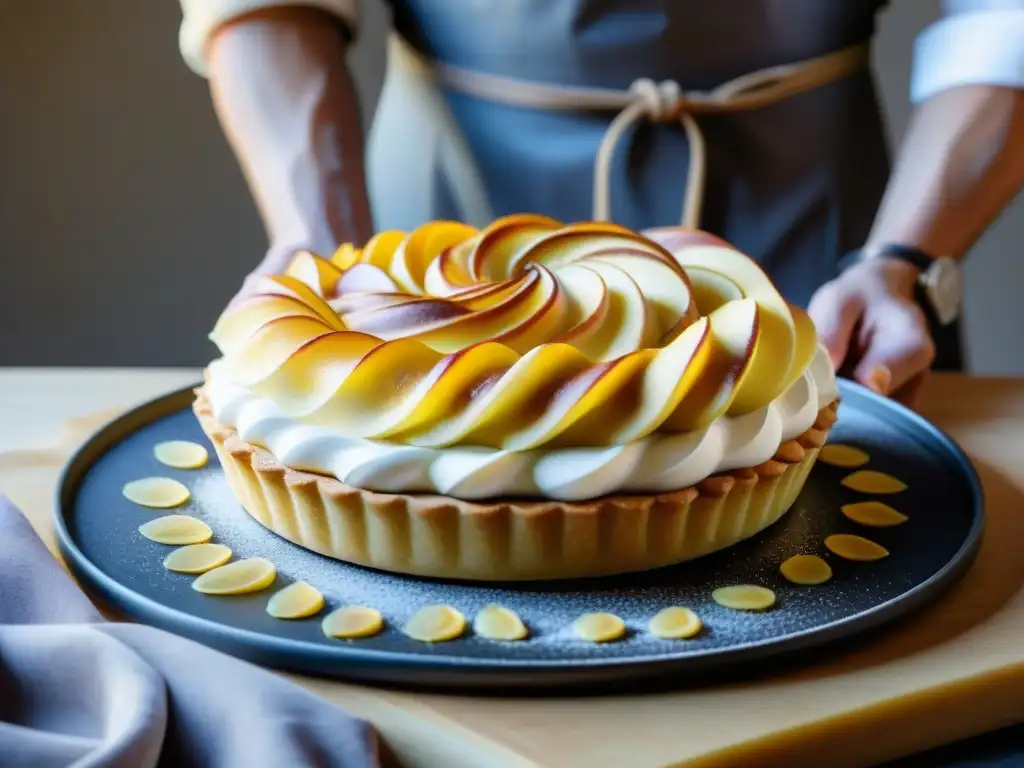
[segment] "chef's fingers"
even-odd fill
[[[924,316],[919,307],[910,301],[889,300],[880,305],[871,306],[866,309],[865,321],[869,331],[867,348],[854,369],[854,379],[882,394],[890,396],[899,391],[915,377],[928,371],[935,358],[935,347]]]
[[[834,366],[837,370],[841,368],[849,353],[853,333],[864,311],[864,304],[860,294],[842,286],[839,282],[834,281],[824,285],[814,294],[808,307],[808,312],[814,322],[820,340],[827,350]]]

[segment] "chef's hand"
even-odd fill
[[[921,388],[935,358],[935,348],[925,316],[914,298],[914,289],[917,272],[911,265],[893,260],[869,258],[859,262],[817,291],[810,302],[809,311],[837,370],[881,394],[892,397],[912,407],[917,407]]]

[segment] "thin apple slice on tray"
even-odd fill
[[[706,318],[709,326],[709,341],[708,350],[699,378],[664,421],[663,430],[673,432],[688,432],[705,428],[728,411],[748,380],[759,347],[760,321],[763,314],[754,300],[744,299],[725,304]]]

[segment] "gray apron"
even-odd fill
[[[637,79],[674,80],[685,90],[706,90],[751,71],[821,56],[872,38],[882,0],[736,0],[724,4],[697,0],[390,0],[395,32],[425,59],[515,79],[574,86],[626,89]],[[815,290],[836,275],[838,258],[864,243],[890,172],[884,129],[871,72],[867,69],[756,111],[700,116],[706,147],[706,183],[700,225],[760,261],[789,300],[805,308]],[[368,146],[369,187],[378,228],[411,228],[431,219],[462,219],[480,226],[495,216],[521,212],[542,213],[567,222],[591,219],[594,158],[612,115],[516,107],[437,86],[418,64],[392,45],[387,78]],[[633,229],[678,224],[690,149],[680,124],[641,122],[614,157],[611,172],[611,220]],[[960,367],[958,328],[936,329],[940,368]],[[456,156],[472,156],[476,184],[465,183],[466,170],[451,172]]]

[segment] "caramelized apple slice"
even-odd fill
[[[682,246],[672,253],[685,269],[698,268],[717,273],[739,286],[744,296],[757,302],[759,310],[760,339],[750,364],[750,371],[734,399],[731,412],[741,414],[755,410],[778,396],[802,369],[797,367],[797,324],[789,305],[782,297],[764,272],[753,260],[732,248],[715,245]]]
[[[500,218],[482,230],[467,260],[468,272],[474,280],[487,281],[498,281],[507,279],[513,275],[512,268],[517,262],[517,256],[545,236],[563,226],[561,222],[546,216],[530,214],[516,214]]]
[[[359,257],[360,263],[374,266],[386,272],[390,269],[395,253],[408,236],[408,232],[397,230],[385,230],[374,235],[366,244],[361,251]]]
[[[325,380],[341,381],[363,356],[381,345],[379,340],[366,334],[333,331],[316,318],[284,317],[261,326],[244,345],[227,358],[232,375],[239,383],[273,399],[281,406],[284,400],[306,402],[312,393],[315,397],[327,397]],[[309,377],[314,370],[318,376]]]
[[[612,251],[640,251],[660,260],[670,268],[682,272],[669,253],[654,243],[634,233],[617,226],[597,223],[571,225],[548,234],[537,241],[530,247],[518,253],[510,268],[513,274],[525,264],[531,262],[544,265],[553,271],[594,254]]]
[[[727,277],[718,273],[698,267],[688,267],[687,272],[692,288],[696,305],[701,315],[708,315],[728,302],[741,300],[744,296],[742,289],[734,282]]]
[[[475,228],[466,224],[452,221],[434,221],[419,227],[405,238],[394,252],[388,272],[402,290],[409,293],[420,294],[424,293],[424,280],[427,268],[430,262],[445,250],[473,236],[476,232]]]
[[[581,264],[573,264],[559,269],[558,278],[566,294],[565,331],[551,341],[569,343],[591,359],[595,359],[594,350],[600,348],[600,336],[608,320],[611,300],[607,286],[599,273]]]
[[[622,391],[640,377],[657,353],[655,350],[642,350],[610,362],[591,366],[555,390],[543,411],[530,420],[522,419],[522,428],[516,429],[510,423],[501,445],[505,450],[527,450],[552,441],[575,424],[591,414],[600,411],[607,413],[608,406],[617,402]],[[602,444],[591,442],[587,444]]]
[[[788,377],[784,382],[783,392],[790,388],[807,370],[815,356],[818,345],[817,331],[812,319],[806,311],[794,305],[788,305],[794,321],[795,339],[794,359]]]
[[[343,273],[337,266],[308,251],[298,251],[292,258],[285,272],[286,275],[296,278],[313,290],[317,295],[323,297],[331,295]]]
[[[371,264],[357,264],[344,271],[334,287],[333,293],[337,295],[349,293],[397,293],[398,286],[385,271]]]
[[[685,432],[705,428],[729,410],[751,374],[754,359],[760,344],[762,314],[754,300],[746,299],[725,304],[708,317],[710,342],[708,350],[703,359],[703,369],[692,387],[665,420],[662,428],[666,431]]]
[[[646,348],[654,347],[662,334],[650,306],[638,285],[626,271],[610,261],[588,261],[586,267],[601,277],[608,293],[608,311],[603,321],[588,338],[587,349],[582,350],[592,360],[599,362],[613,360],[625,354]]]
[[[640,249],[611,249],[590,254],[579,264],[589,264],[596,261],[612,264],[626,272],[636,284],[652,311],[661,329],[658,335],[663,336],[674,328],[679,330],[695,321],[699,315],[688,276],[661,258],[657,258]]]
[[[568,344],[548,344],[535,348],[520,358],[503,374],[489,376],[472,389],[464,409],[451,409],[446,417],[427,429],[419,428],[392,437],[417,445],[435,447],[461,442],[501,448],[506,442],[508,432],[519,426],[542,417],[547,411],[557,385],[572,386],[571,381],[595,368],[586,357]],[[568,400],[558,398],[559,405],[568,407]]]
[[[523,353],[538,344],[549,341],[560,329],[567,307],[565,295],[549,270],[539,267],[530,270],[516,281],[497,285],[487,292],[475,292],[467,297],[424,298],[344,315],[344,321],[349,328],[384,339],[413,338],[440,352],[451,353],[484,341],[498,341]]]
[[[658,429],[689,395],[708,376],[711,357],[714,353],[707,317],[690,326],[667,347],[656,353],[640,377],[640,386],[635,394],[635,401],[620,398],[614,405],[594,410],[566,429],[556,442],[567,445],[590,445],[625,444],[642,438]]]
[[[332,265],[343,271],[348,269],[358,263],[361,257],[361,250],[350,243],[342,243],[335,251],[329,260]]]
[[[661,246],[671,254],[682,248],[698,245],[709,245],[725,247],[731,247],[728,242],[708,232],[699,229],[677,226],[666,226],[641,230],[640,234]]]

